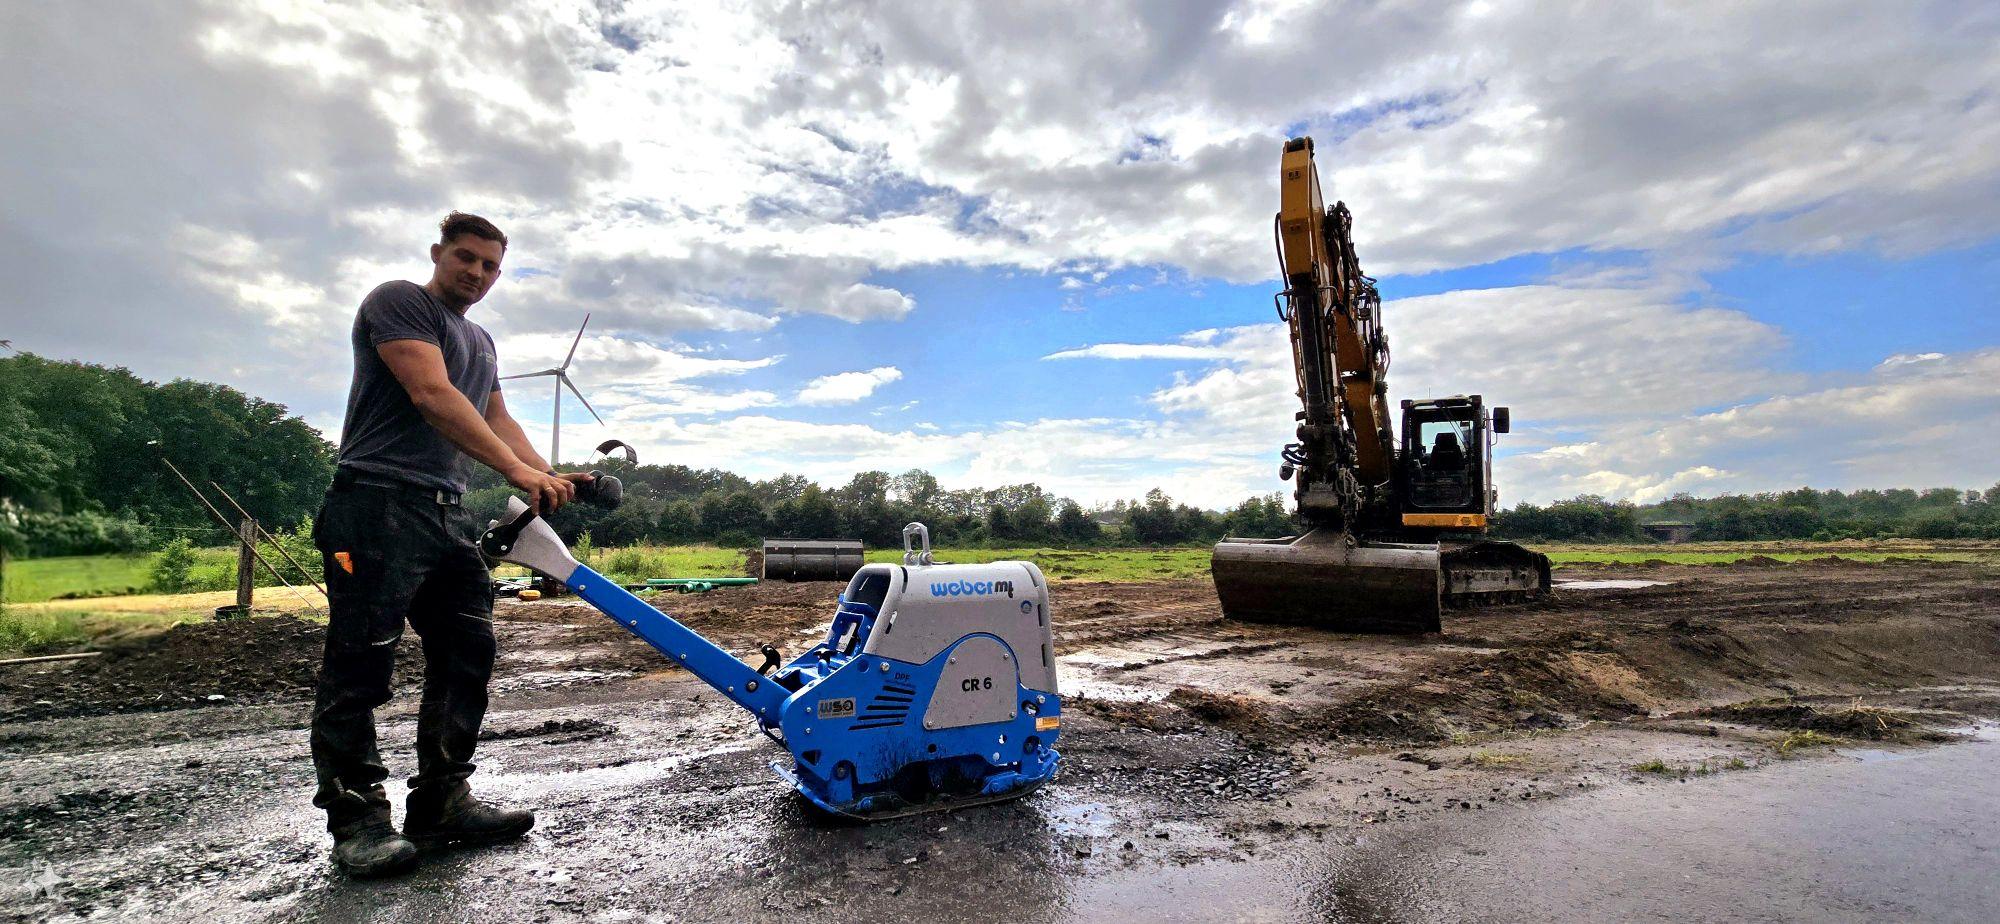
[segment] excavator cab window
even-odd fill
[[[1477,408],[1470,406],[1412,407],[1405,415],[1404,469],[1409,489],[1407,496],[1411,508],[1422,510],[1477,512],[1481,507],[1483,447]]]

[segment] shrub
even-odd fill
[[[272,538],[304,571],[304,577],[315,582],[323,582],[324,561],[312,538],[314,523],[312,517],[305,517],[295,528],[273,532]],[[286,574],[288,580],[297,581],[299,577],[283,556],[267,556],[272,565]],[[268,578],[267,574],[259,578]]]
[[[189,540],[184,537],[178,537],[166,543],[151,565],[149,586],[154,592],[171,594],[185,592],[193,582],[191,574],[195,560],[195,554]]]
[[[34,511],[21,511],[13,528],[19,532],[19,543],[29,555],[35,557],[121,553],[141,551],[152,547],[155,540],[152,531],[143,525],[131,521],[116,519],[88,511],[69,514],[59,514]]]
[[[662,557],[637,548],[610,550],[603,564],[603,573],[633,578],[664,576],[666,569]]]

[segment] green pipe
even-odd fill
[[[706,584],[712,587],[725,586],[741,586],[758,584],[760,579],[749,577],[718,577],[714,578],[653,578],[644,580],[647,585],[656,587],[679,586],[694,584]]]

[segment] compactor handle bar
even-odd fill
[[[495,520],[479,540],[483,551],[492,558],[523,566],[567,585],[577,595],[636,636],[759,718],[763,724],[774,724],[790,691],[760,674],[732,654],[587,566],[576,561],[552,527],[518,497],[509,497],[505,523]]]

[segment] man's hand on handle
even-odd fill
[[[586,473],[572,473],[552,474],[535,470],[527,465],[521,465],[508,476],[509,483],[528,494],[527,500],[531,508],[539,514],[552,513],[575,499],[576,484],[592,480],[592,476]]]

